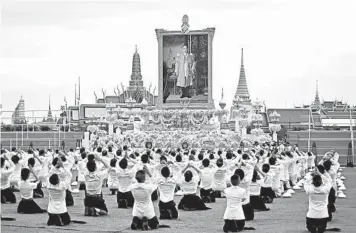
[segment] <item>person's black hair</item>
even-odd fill
[[[243,180],[245,176],[244,171],[241,169],[236,169],[234,173],[234,174],[239,176],[241,180]]]
[[[114,158],[110,160],[110,166],[112,167],[116,167],[117,160]]]
[[[220,150],[219,150],[217,154],[220,156],[223,152]]]
[[[55,153],[58,154],[59,152],[58,148],[57,150],[56,148]]]
[[[22,168],[21,171],[21,180],[25,181],[29,178],[30,172],[31,171],[27,168]]]
[[[52,160],[52,165],[55,166],[57,165],[58,161],[59,158],[57,157]]]
[[[264,154],[264,150],[260,150],[259,152],[260,156],[263,156]]]
[[[141,157],[142,164],[143,163],[148,163],[149,159],[149,156],[147,154],[143,154]]]
[[[313,185],[316,187],[320,187],[322,183],[322,179],[320,175],[314,175],[313,178]]]
[[[133,159],[136,159],[136,153],[132,153],[132,155],[131,153],[129,157]]]
[[[102,147],[98,147],[97,150],[98,153],[101,153],[102,151]]]
[[[212,160],[215,158],[214,154],[211,153],[209,156],[209,159]]]
[[[235,174],[231,176],[230,181],[233,186],[238,186],[240,178],[238,174]]]
[[[29,154],[33,154],[33,150],[31,149],[29,149],[27,153]]]
[[[94,154],[89,154],[87,157],[88,161],[94,161],[95,157]]]
[[[5,160],[2,156],[1,158],[1,168],[3,168],[5,163]]]
[[[28,159],[28,165],[31,165],[31,167],[34,167],[35,163],[35,159],[32,157]]]
[[[95,161],[88,161],[87,164],[87,166],[86,166],[89,172],[94,172],[96,169],[96,165]]]
[[[308,154],[308,156],[312,156],[312,153],[310,151],[306,154]]]
[[[223,159],[222,158],[218,158],[220,159],[217,159],[216,163],[217,167],[222,167],[224,162],[223,163]]]
[[[192,180],[193,176],[192,172],[189,170],[184,173],[185,180],[186,182],[190,182]]]
[[[204,155],[203,154],[199,154],[198,157],[199,160],[203,160],[204,159]]]
[[[55,185],[59,184],[59,178],[57,174],[56,173],[52,174],[49,178],[49,180],[50,184]]]
[[[258,174],[256,170],[254,170],[253,173],[252,182],[257,182],[255,181],[259,180],[259,178]]]
[[[119,167],[122,169],[126,169],[128,165],[128,162],[126,158],[122,158],[124,159],[121,159],[119,163]]]
[[[74,149],[72,148],[70,148],[70,152],[74,152]]]
[[[123,148],[124,152],[125,151],[128,149],[127,145],[124,145]]]
[[[121,148],[120,150],[119,148],[116,152],[117,157],[118,156],[121,156],[122,154]]]
[[[178,154],[181,150],[181,148],[177,148],[177,149]]]
[[[166,157],[162,155],[160,158],[160,162],[164,161],[163,160],[167,162],[167,158]]]
[[[16,147],[12,147],[11,151],[12,149],[12,152],[14,152],[16,151]]]
[[[182,157],[179,153],[175,158],[176,158],[176,162],[181,162],[182,161]]]
[[[112,147],[110,145],[108,148],[108,152],[112,153],[110,152],[112,152]]]
[[[107,156],[108,154],[109,153],[105,150],[102,151],[102,156]]]
[[[269,160],[269,164],[271,165],[275,165],[276,163],[276,158],[274,157],[270,157]]]
[[[270,169],[270,165],[266,163],[267,164],[263,164],[262,169],[262,170],[264,173],[268,173]]]
[[[20,159],[17,155],[13,155],[11,158],[11,159],[14,164],[18,164],[18,163]]]
[[[80,148],[80,153],[81,153],[85,152],[85,148],[83,147]]]
[[[231,152],[227,152],[226,155],[226,159],[231,160],[232,158],[232,153]]]
[[[81,158],[84,159],[87,157],[87,153],[86,152],[82,152],[81,154]]]
[[[170,175],[170,169],[166,166],[162,168],[161,171],[161,175],[166,178],[168,178]]]
[[[290,151],[286,151],[286,155],[291,158],[293,157],[293,156]]]
[[[44,156],[45,154],[45,152],[42,148],[40,151],[39,149],[39,154],[40,156]]]
[[[207,159],[205,159],[202,161],[202,165],[205,167],[209,167],[210,163],[210,160],[206,158]]]
[[[332,163],[330,160],[328,160],[324,162],[323,165],[326,171],[329,171],[331,169]]]
[[[161,149],[157,149],[156,152],[157,154],[161,154],[162,152],[162,150]]]
[[[138,183],[143,183],[145,180],[145,171],[141,170],[138,170],[136,173],[135,177]]]
[[[237,153],[240,154],[242,154],[242,150],[240,149],[238,149]]]
[[[256,152],[255,149],[250,150],[254,153]]]
[[[249,158],[248,154],[244,153],[242,156],[243,161],[244,160],[248,160]]]
[[[62,162],[66,162],[67,160],[65,156],[60,156],[60,157],[62,161]]]
[[[324,174],[325,173],[325,169],[323,165],[319,164],[318,166],[317,164],[317,168],[321,174]]]

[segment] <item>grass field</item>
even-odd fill
[[[131,209],[124,210],[116,208],[116,196],[109,195],[109,190],[103,189],[104,197],[109,210],[109,215],[102,217],[84,217],[83,191],[79,194],[73,194],[75,201],[75,206],[67,208],[72,220],[80,220],[88,222],[84,225],[74,224],[64,227],[47,227],[46,222],[48,217],[47,214],[24,215],[16,214],[17,204],[7,204],[1,206],[1,212],[3,217],[9,217],[16,218],[16,221],[11,222],[3,221],[1,224],[1,232],[5,233],[9,232],[26,233],[49,232],[132,232],[129,228],[131,221]],[[256,230],[246,232],[265,233],[288,233],[307,232],[305,229],[305,218],[308,205],[307,197],[303,191],[299,190],[290,199],[275,199],[274,203],[270,205],[271,211],[267,212],[259,212],[255,213],[255,221],[247,222],[246,226],[251,226],[256,228]],[[213,209],[204,211],[185,212],[179,211],[179,220],[167,221],[169,220],[161,221],[160,224],[169,225],[170,228],[157,230],[154,232],[178,232],[192,232],[196,233],[213,232],[222,232],[223,219],[222,219],[225,208],[225,199],[218,199],[216,203],[207,205]],[[338,199],[336,203],[337,212],[334,215],[333,222],[327,227],[337,227],[342,229],[342,232],[349,233],[356,232],[356,181],[356,169],[352,168],[347,168],[343,171],[346,178],[345,183],[347,190],[344,194],[348,195],[346,199]],[[47,207],[48,196],[45,190],[45,199],[36,199],[36,202],[43,208]],[[176,197],[176,203],[178,203],[181,197]],[[156,212],[158,214],[157,202],[155,202]],[[19,193],[16,193],[18,199],[19,201]]]

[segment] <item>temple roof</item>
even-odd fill
[[[141,69],[140,60],[140,56],[137,50],[137,46],[136,46],[134,55],[133,56],[132,67],[132,71],[131,80],[134,81],[138,80],[136,81],[142,80]]]
[[[235,99],[237,96],[241,98],[246,102],[250,103],[251,102],[246,79],[244,66],[243,59],[243,49],[242,47],[241,58],[241,63],[239,80],[237,89],[235,95]]]

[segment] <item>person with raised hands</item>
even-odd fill
[[[106,206],[105,201],[102,194],[102,184],[103,180],[107,177],[109,172],[111,168],[98,154],[94,154],[94,159],[88,159],[87,166],[87,173],[84,175],[85,179],[86,192],[84,201],[85,211],[84,216],[95,216],[106,215],[108,214],[108,210]],[[105,170],[98,170],[96,163],[97,161],[103,163]],[[92,157],[90,154],[88,157]]]
[[[1,183],[1,203],[4,204],[9,202],[10,203],[16,203],[16,197],[11,189],[10,184],[10,177],[14,171],[15,170],[15,166],[12,161],[8,158],[7,154],[3,153],[1,159],[1,165],[0,169],[1,175],[0,179]],[[6,161],[8,165],[5,166]]]

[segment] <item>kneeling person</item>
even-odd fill
[[[176,179],[171,175],[170,170],[168,167],[163,167],[161,170],[161,175],[163,176],[158,182],[158,187],[160,195],[159,209],[160,211],[160,219],[177,219],[178,217],[178,212],[176,208],[176,203],[174,202],[174,198],[176,186]]]

